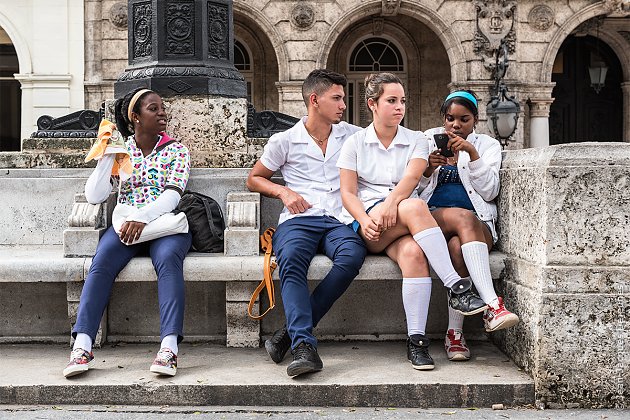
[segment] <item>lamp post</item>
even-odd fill
[[[489,129],[500,142],[504,148],[516,129],[520,110],[520,106],[517,100],[512,96],[508,96],[508,89],[503,80],[507,70],[508,65],[508,49],[505,40],[501,40],[500,45],[496,52],[494,78],[495,81],[490,102],[487,104],[486,111]]]

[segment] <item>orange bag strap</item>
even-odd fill
[[[261,320],[275,305],[275,293],[272,275],[277,266],[277,263],[271,259],[273,253],[272,246],[272,237],[275,230],[274,228],[267,228],[260,237],[261,247],[265,253],[263,267],[263,278],[253,293],[248,306],[248,316],[255,320]],[[267,291],[267,295],[269,300],[269,308],[262,314],[257,316],[252,314],[252,310],[255,303],[261,293],[266,287]]]

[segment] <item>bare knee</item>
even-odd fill
[[[398,256],[398,261],[406,265],[410,265],[419,269],[424,269],[428,270],[429,266],[425,255],[422,250],[415,241],[406,241],[400,245]]]
[[[398,211],[402,216],[416,215],[423,216],[430,215],[427,205],[425,201],[417,198],[410,198],[402,200],[399,204]]]

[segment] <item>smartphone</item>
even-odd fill
[[[453,157],[454,155],[453,153],[447,146],[449,140],[449,136],[446,134],[441,133],[443,134],[434,134],[434,139],[438,148],[440,149],[440,154],[445,157]]]

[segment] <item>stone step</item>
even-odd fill
[[[133,344],[110,346],[95,350],[96,367],[83,375],[66,380],[62,375],[69,353],[69,347],[58,345],[0,345],[0,356],[5,368],[0,376],[0,404],[168,405],[291,406],[341,406],[452,407],[490,407],[494,404],[517,406],[534,403],[534,384],[532,379],[513,364],[508,358],[489,342],[469,342],[473,356],[469,362],[448,362],[441,341],[435,340],[430,348],[437,367],[432,371],[415,371],[407,361],[405,342],[324,342],[319,345],[319,352],[324,362],[324,371],[291,379],[285,373],[291,355],[278,365],[274,364],[263,349],[238,349],[209,344],[193,345],[182,343],[179,353],[179,369],[176,377],[158,377],[148,371],[156,350],[156,345]]]

